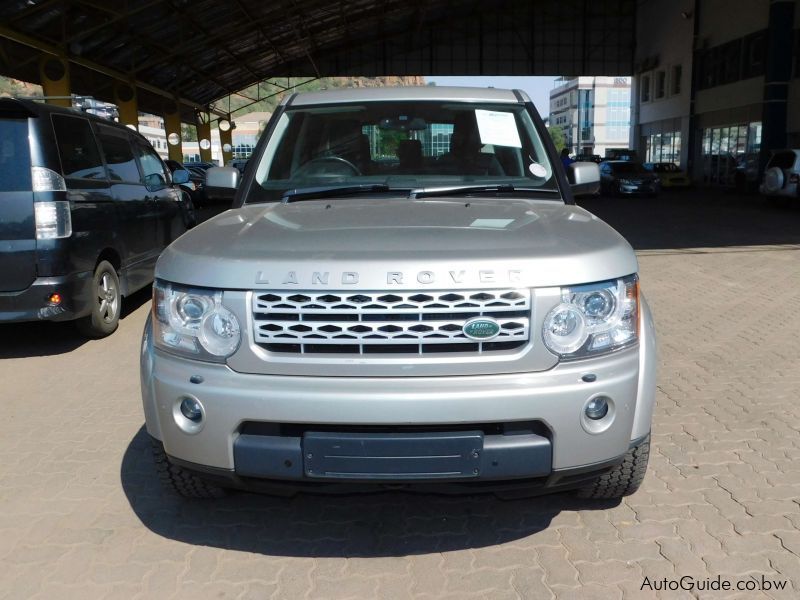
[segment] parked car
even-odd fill
[[[123,298],[152,282],[155,263],[163,249],[185,231],[178,191],[172,187],[170,172],[144,137],[117,123],[77,111],[24,100],[0,99],[0,284],[0,322],[50,320],[54,321],[75,320],[81,332],[91,337],[109,336],[118,326]]]
[[[201,206],[202,184],[197,184],[194,179],[198,179],[191,172],[176,161],[168,159],[164,161],[173,176],[173,182],[177,185],[181,194],[182,210],[185,225],[189,228],[196,226],[198,221],[197,207]]]
[[[144,413],[161,479],[179,495],[212,498],[231,488],[291,493],[300,489],[381,489],[424,485],[443,491],[545,492],[576,488],[584,498],[612,498],[634,493],[645,475],[655,390],[655,336],[650,312],[639,288],[636,254],[618,233],[574,203],[573,195],[597,190],[600,171],[595,163],[573,163],[566,174],[529,97],[520,90],[434,87],[366,88],[294,94],[279,106],[253,154],[250,174],[239,187],[239,170],[226,166],[207,171],[208,185],[235,196],[234,208],[182,236],[158,259],[153,310],[142,341],[141,376]],[[443,127],[453,128],[445,155],[421,143]],[[394,157],[393,163],[376,161],[375,155]]]
[[[762,182],[759,188],[760,193],[770,199],[782,199],[789,198],[797,200],[800,195],[800,155],[800,149],[786,149],[773,151],[766,168]]]
[[[636,161],[605,161],[600,164],[601,192],[606,195],[641,195],[654,196],[658,194],[660,187],[659,177],[645,169],[643,165]]]
[[[243,174],[248,161],[248,159],[235,159],[231,161],[228,166],[234,167],[239,170],[240,174]]]
[[[660,182],[661,188],[685,188],[690,186],[691,182],[687,174],[672,162],[650,162],[643,165],[646,170],[656,174]]]

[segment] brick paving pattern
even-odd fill
[[[590,200],[589,207],[618,227],[640,249],[641,279],[656,318],[660,342],[658,397],[650,469],[641,491],[620,503],[592,504],[561,495],[522,500],[500,500],[490,496],[448,497],[398,493],[346,496],[303,495],[289,499],[240,494],[216,502],[184,502],[162,491],[152,467],[139,399],[138,348],[147,308],[146,293],[135,296],[117,334],[102,341],[82,341],[68,324],[0,325],[0,598],[491,598],[566,598],[797,597],[800,586],[800,309],[800,210],[766,208],[755,200],[695,195],[647,201]],[[641,592],[642,578],[719,577],[738,579],[761,576],[790,582],[785,592]]]

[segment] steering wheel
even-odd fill
[[[294,174],[295,177],[312,175],[334,175],[338,176],[345,175],[353,175],[358,176],[362,175],[361,171],[351,162],[339,156],[325,156],[314,158],[302,165]],[[337,172],[337,167],[346,167],[351,172],[342,173],[340,168]],[[326,165],[334,169],[329,170]]]

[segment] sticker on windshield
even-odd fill
[[[534,177],[543,178],[547,176],[547,172],[546,168],[542,165],[535,162],[529,165],[529,170]]]
[[[521,148],[522,146],[514,115],[514,113],[476,109],[475,114],[481,141],[482,144],[495,145]]]

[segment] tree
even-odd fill
[[[552,139],[558,153],[560,153],[562,149],[566,147],[566,140],[565,135],[561,127],[557,126],[548,127],[548,131]]]

